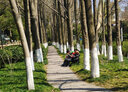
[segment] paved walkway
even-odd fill
[[[80,80],[70,69],[69,67],[61,67],[62,62],[63,64],[63,59],[58,55],[56,49],[52,46],[51,45],[48,49],[48,60],[49,62],[47,66],[47,76],[48,82],[54,86],[55,88],[59,88],[62,92],[111,92],[101,87],[96,86],[85,82]]]

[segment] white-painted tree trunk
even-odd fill
[[[108,46],[108,60],[113,60],[113,47],[112,46]]]
[[[70,46],[68,42],[67,43],[67,48],[70,49]]]
[[[66,45],[64,45],[64,54],[68,53],[67,52]]]
[[[33,57],[33,51],[31,51],[30,54],[31,60],[32,68],[33,72],[35,70]]]
[[[77,43],[77,49],[80,51],[81,50],[80,45],[81,44]]]
[[[118,58],[119,62],[123,62],[123,59],[122,50],[121,46],[117,46],[117,48]]]
[[[128,55],[127,53],[127,57],[128,59]]]
[[[57,41],[57,47],[59,50],[59,43]]]
[[[60,45],[60,52],[63,53],[63,45]]]
[[[55,46],[55,42],[51,42],[53,43],[51,44]]]
[[[100,55],[99,47],[99,43],[96,43],[97,51],[98,55]]]
[[[42,49],[41,48],[36,50],[35,49],[35,53],[37,58],[37,62],[43,62],[43,58]]]
[[[107,56],[106,51],[106,45],[102,45],[102,55],[104,55],[106,57]]]
[[[44,47],[47,48],[48,47],[48,43],[43,43]]]
[[[84,49],[84,69],[89,70],[90,70],[90,56],[89,47],[88,49]]]
[[[27,72],[27,76],[28,74],[27,78],[28,84],[28,88],[29,90],[34,89],[35,89],[34,84],[33,73],[32,71],[31,73],[32,69],[31,57],[27,57],[24,59],[28,62],[26,62]]]
[[[71,51],[74,51],[74,46],[72,46],[71,49]]]
[[[96,47],[92,49],[91,54],[91,64],[92,62],[91,67],[91,76],[94,78],[100,77],[99,63],[98,57],[97,48]]]

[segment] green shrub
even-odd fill
[[[0,68],[2,68],[5,64],[9,64],[14,63],[18,61],[23,60],[24,57],[22,47],[20,46],[10,46],[6,47],[4,49],[0,49]]]
[[[45,66],[47,64],[48,64],[47,54],[48,52],[48,48],[46,48],[42,45],[43,58]]]

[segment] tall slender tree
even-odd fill
[[[91,75],[93,78],[100,77],[99,62],[97,50],[96,45],[95,33],[94,26],[93,18],[92,9],[91,0],[84,0],[85,2],[86,12],[87,20],[87,24],[89,36],[89,45],[91,52]]]
[[[97,15],[97,19],[96,23],[97,21],[96,25],[97,23],[96,28],[96,43],[97,49],[98,53],[97,51],[98,55],[100,55],[99,46],[99,33],[101,29],[102,21],[102,1],[104,0],[99,0],[98,8]]]
[[[30,6],[31,20],[31,27],[32,31],[33,39],[35,46],[35,53],[37,61],[36,59],[36,61],[39,62],[43,62],[43,55],[41,46],[40,41],[39,32],[38,19],[37,5],[37,1],[31,0],[30,1]]]
[[[74,51],[73,36],[72,24],[71,15],[71,4],[72,0],[67,0],[67,17],[68,17],[67,21],[68,35],[69,46],[72,52],[73,51]]]
[[[86,15],[85,8],[86,10],[84,0],[80,0],[81,14],[81,26],[83,39],[84,53],[84,60],[83,58],[84,62],[84,69],[89,70],[90,70],[90,58],[89,45],[88,32],[87,28]]]
[[[57,17],[58,21],[58,31],[59,35],[58,33],[59,37],[59,43],[60,47],[59,48],[61,53],[63,53],[63,43],[62,38],[63,40],[62,35],[62,27],[61,23],[62,25],[62,20],[61,15],[60,17],[61,13],[60,1],[58,1],[58,10],[60,15],[58,17],[57,15],[58,19]]]
[[[122,50],[121,43],[121,37],[120,33],[121,33],[120,29],[120,25],[119,14],[119,9],[118,0],[115,0],[115,11],[116,23],[117,37],[117,46],[118,58],[119,62],[122,62],[123,60]]]
[[[112,40],[112,34],[111,21],[111,14],[110,7],[111,9],[110,4],[110,0],[107,0],[107,25],[108,39],[108,60],[113,60],[113,53]]]
[[[78,0],[74,0],[74,12],[75,20],[75,24],[76,36],[76,40],[77,46],[76,46],[79,51],[80,51],[80,43],[78,30]]]
[[[24,30],[22,21],[21,16],[19,12],[17,7],[16,2],[15,0],[9,0],[13,14],[17,27],[21,40],[21,41],[23,48],[25,58],[26,64],[27,75],[27,79],[28,89],[30,90],[34,90],[35,89],[34,84],[33,73],[32,68],[31,59],[28,46],[27,41],[26,39]]]
[[[29,48],[30,55],[32,60],[31,59],[32,63],[32,69],[35,70],[34,66],[33,53],[32,40],[31,26],[30,15],[30,10],[29,5],[30,7],[29,2],[29,0],[24,0],[24,5],[25,19],[25,33],[27,40],[27,41]]]
[[[102,39],[103,37],[102,42],[102,54],[106,57],[107,56],[106,53],[106,43],[105,30],[105,23],[104,25],[105,19],[105,5],[104,7],[105,4],[103,0],[102,1]]]

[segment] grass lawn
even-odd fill
[[[26,75],[25,63],[23,62],[19,62],[14,64],[13,63],[10,67],[10,65],[6,65],[6,68],[0,69],[0,92],[2,91],[3,92],[59,92],[59,89],[54,88],[49,84],[48,83],[46,77],[46,73],[44,64],[40,63],[35,63],[34,79],[35,85],[35,90],[33,91],[29,91],[27,90]]]
[[[114,60],[108,61],[107,58],[101,55],[99,56],[100,66],[100,78],[95,78],[95,79],[90,77],[90,71],[84,70],[84,66],[82,65],[84,65],[83,60],[83,53],[80,53],[80,63],[79,65],[75,64],[70,67],[80,78],[84,81],[98,85],[109,89],[118,92],[116,91],[121,92],[128,92],[128,60],[125,56],[124,58],[124,62],[119,63],[118,60],[117,56],[114,56]],[[58,53],[64,58],[66,56],[63,54]]]

